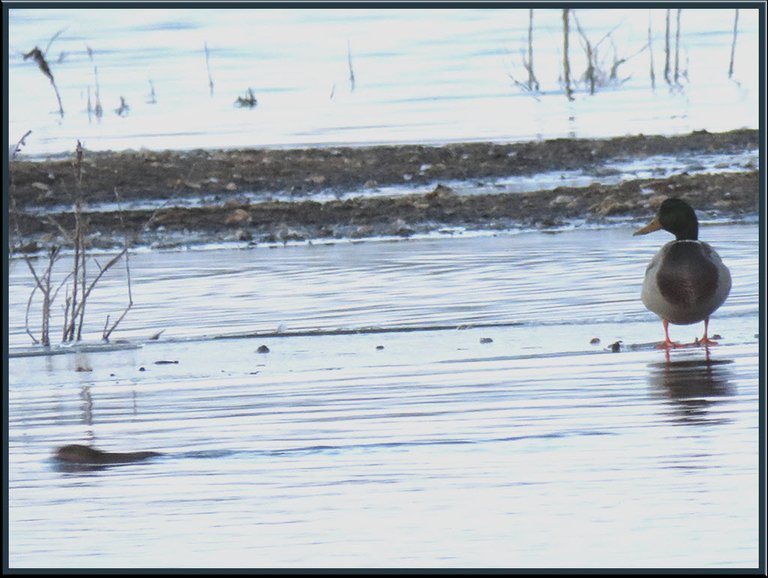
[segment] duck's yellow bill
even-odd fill
[[[649,224],[634,232],[633,235],[634,236],[647,234],[661,229],[662,227],[658,217],[655,217]]]

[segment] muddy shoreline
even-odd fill
[[[689,200],[701,215],[738,220],[757,214],[759,207],[759,180],[757,166],[714,174],[677,174],[666,178],[629,180],[613,185],[595,183],[586,187],[559,187],[552,190],[463,195],[440,181],[472,181],[552,171],[583,170],[613,159],[640,159],[654,155],[731,154],[759,148],[759,133],[751,129],[717,133],[702,131],[680,136],[638,136],[607,139],[564,139],[518,144],[468,143],[429,147],[417,145],[281,150],[86,153],[82,165],[82,182],[76,183],[71,159],[30,161],[18,158],[11,163],[11,246],[15,251],[36,252],[52,244],[67,244],[63,231],[72,230],[74,218],[70,210],[63,211],[79,195],[86,210],[92,204],[149,200],[167,204],[156,209],[87,211],[89,244],[98,248],[122,247],[127,236],[131,244],[162,248],[216,242],[277,243],[291,241],[410,235],[435,231],[464,229],[557,228],[578,221],[591,222],[648,217],[665,196],[681,196]],[[414,192],[430,185],[430,191],[396,196],[365,196],[367,190],[386,185],[414,186]],[[344,200],[314,201],[312,195],[328,191],[358,195]],[[213,200],[204,206],[184,206],[183,200],[205,195]],[[273,201],[275,192],[290,195],[291,201]]]

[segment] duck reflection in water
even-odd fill
[[[713,424],[726,423],[727,419],[710,415],[711,411],[715,406],[727,401],[735,392],[731,382],[731,371],[729,366],[734,360],[725,360],[711,359],[708,354],[703,358],[698,357],[672,360],[667,353],[667,361],[650,364],[649,380],[655,392],[671,401],[672,411],[671,416],[676,424],[681,425]]]

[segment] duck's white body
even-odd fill
[[[714,249],[707,243],[696,240],[676,240],[665,244],[653,258],[647,267],[641,294],[644,305],[662,319],[676,325],[686,325],[708,320],[709,316],[723,304],[731,290],[731,277],[730,272]]]

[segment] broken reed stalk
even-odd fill
[[[92,111],[93,113],[91,98],[91,89],[90,84],[87,88],[87,112],[89,125],[92,121]]]
[[[648,41],[649,55],[650,77],[652,90],[655,90],[656,87],[653,54],[652,29],[652,25],[651,12],[649,9],[648,28]]]
[[[211,97],[215,96],[214,95],[214,84],[211,73],[209,55],[209,50],[207,44],[207,40],[204,44],[204,48],[206,67],[208,76],[209,92]]]
[[[95,88],[95,101],[93,109],[93,114],[99,119],[101,119],[103,115],[103,108],[100,99],[100,86],[97,67],[94,61],[93,55],[93,51],[90,46],[86,45],[86,49],[90,60],[93,65],[94,80]],[[90,100],[90,88],[89,86],[88,97],[88,104],[89,120],[90,118],[91,109]]]
[[[533,47],[532,43],[533,29],[533,9],[529,9],[528,41],[528,58],[525,64],[528,74],[528,89],[538,91],[540,86],[534,72],[533,61]]]
[[[728,76],[729,80],[733,75],[734,65],[735,51],[737,39],[738,29],[739,9],[736,7],[734,17],[733,33],[731,49],[729,65]]]
[[[587,61],[587,68],[585,72],[585,75],[589,83],[590,91],[591,96],[595,93],[595,89],[596,81],[595,76],[596,66],[595,68],[596,53],[587,36],[581,27],[578,19],[574,13],[574,21],[582,41]]]
[[[674,76],[674,81],[677,86],[679,83],[679,49],[680,31],[680,27],[681,13],[682,9],[677,9],[676,20],[675,48]]]
[[[155,90],[153,82],[150,78],[149,81],[150,89],[149,98],[146,102],[149,104],[156,104],[157,102]]]
[[[667,84],[671,84],[670,77],[670,9],[666,9],[666,14],[665,37],[665,56],[664,77]]]
[[[31,58],[37,63],[38,67],[41,71],[49,80],[54,90],[59,107],[59,114],[62,119],[64,116],[64,111],[62,101],[52,73],[43,53],[36,45],[31,51],[23,55],[24,60]]]
[[[73,169],[76,189],[76,195],[74,207],[75,228],[72,238],[74,245],[73,278],[73,284],[71,296],[67,301],[66,313],[69,313],[71,307],[71,316],[64,332],[65,340],[69,342],[74,341],[78,318],[80,318],[80,323],[77,329],[77,340],[81,339],[82,322],[84,311],[84,305],[79,300],[85,295],[86,264],[84,243],[85,239],[84,230],[85,226],[82,211],[82,166],[83,150],[81,142],[77,140],[76,153]],[[78,290],[82,289],[81,295]]]
[[[536,93],[540,90],[540,85],[534,71],[533,60],[533,9],[529,9],[528,37],[527,38],[527,54],[525,49],[521,49],[521,57],[523,65],[527,73],[528,79],[524,82],[520,81],[516,79],[511,71],[508,72],[508,75],[514,84],[518,86],[525,91]],[[533,96],[538,100],[538,97],[534,94]]]
[[[348,41],[347,51],[348,61],[349,75],[350,87],[350,91],[354,93],[355,87],[355,77],[352,60],[351,47],[349,39]]]
[[[564,8],[562,12],[563,28],[563,35],[564,51],[563,58],[565,93],[569,100],[574,100],[573,95],[572,97],[573,91],[570,82],[569,42],[569,8]]]

